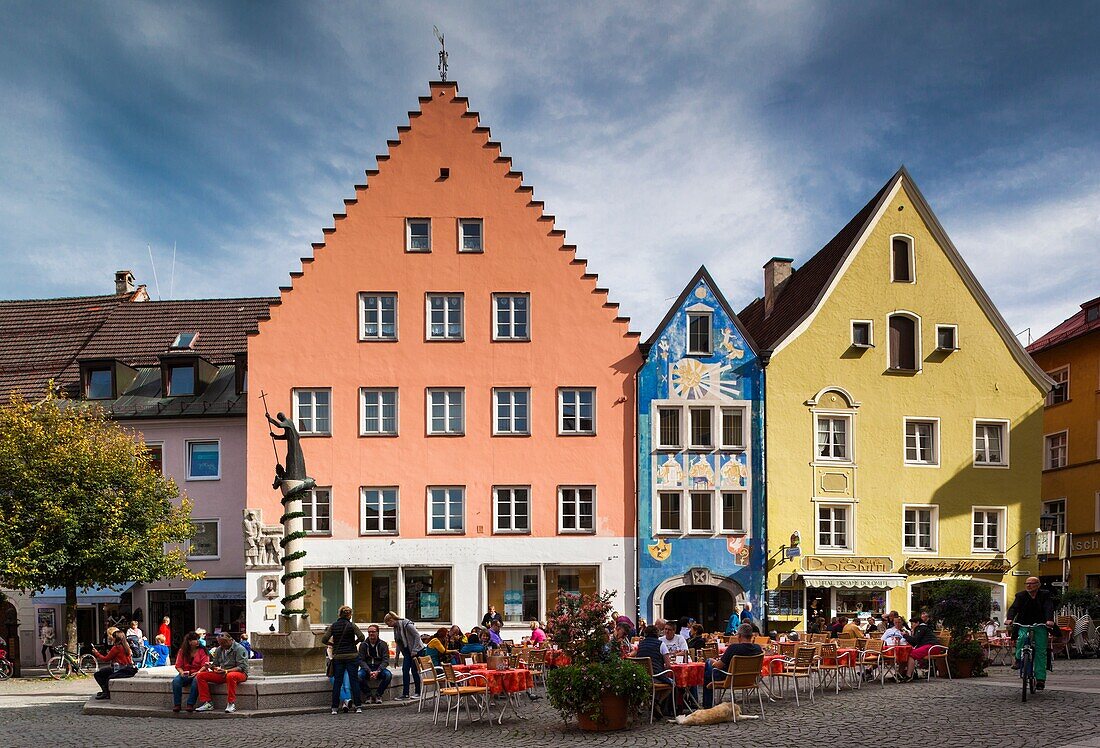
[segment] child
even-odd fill
[[[166,643],[166,637],[162,634],[158,634],[155,638],[155,644],[150,647],[151,651],[155,653],[156,657],[151,666],[156,667],[165,666],[169,664],[169,648]]]
[[[249,659],[253,659],[254,657],[250,642],[249,641],[247,633],[240,633],[240,643],[242,647],[246,650]]]

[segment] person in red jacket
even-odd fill
[[[93,654],[99,662],[106,665],[93,674],[102,691],[94,697],[98,700],[110,699],[109,681],[113,679],[133,677],[137,671],[133,663],[130,647],[123,632],[116,629],[112,634],[112,647],[106,655],[102,655],[93,650]]]
[[[170,623],[170,617],[164,616],[157,633],[165,637],[165,642],[171,650],[172,644],[171,630]]]

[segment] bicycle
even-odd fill
[[[7,651],[0,647],[0,681],[5,680],[11,677],[13,673],[13,664],[7,659]]]
[[[90,675],[95,673],[98,668],[98,663],[93,655],[87,654],[79,656],[75,653],[61,647],[49,647],[53,655],[47,663],[46,668],[49,675],[55,680],[71,675]]]
[[[1020,675],[1022,682],[1022,702],[1026,703],[1029,690],[1032,695],[1036,692],[1036,679],[1034,671],[1034,659],[1035,647],[1033,630],[1040,627],[1046,628],[1046,624],[1032,624],[1028,625],[1012,624],[1018,629],[1026,629],[1026,637],[1020,649]]]

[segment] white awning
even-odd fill
[[[880,573],[876,574],[849,574],[830,572],[799,572],[799,576],[807,586],[852,589],[886,589],[903,586],[906,580],[906,576],[901,574]]]

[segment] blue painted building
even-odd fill
[[[759,620],[765,577],[763,442],[763,372],[752,343],[704,266],[700,268],[643,347],[644,363],[638,375],[638,527],[640,615],[648,620],[689,616],[703,623],[707,631],[722,630],[735,605],[749,602]]]

